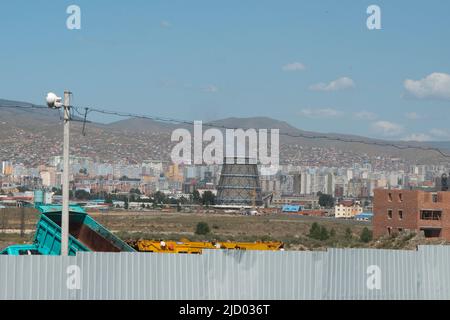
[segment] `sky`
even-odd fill
[[[0,98],[43,104],[47,92],[52,91],[62,95],[65,88],[74,92],[72,105],[85,106],[164,117],[206,121],[231,117],[265,116],[285,121],[303,130],[352,134],[394,140],[450,140],[450,0],[411,1],[347,0],[279,0],[214,1],[208,0],[140,0],[120,1],[98,0],[81,1],[21,0],[12,1],[0,0]],[[81,11],[81,29],[68,30],[66,22],[70,15],[66,11],[69,5],[77,5]],[[366,9],[373,4],[380,8],[381,29],[369,30],[366,23],[369,16]],[[96,121],[111,121],[115,119],[96,117]]]

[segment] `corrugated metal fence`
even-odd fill
[[[238,300],[296,299],[450,299],[450,275],[448,268],[450,261],[450,246],[422,246],[416,251],[353,249],[331,249],[326,252],[209,251],[201,255],[185,255],[134,253],[83,253],[74,257],[26,256],[16,257],[0,256],[0,299],[46,299],[50,300],[71,299],[184,299],[188,300],[207,299]]]

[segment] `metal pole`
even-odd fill
[[[20,207],[21,213],[21,217],[20,232],[20,236],[22,239],[25,235],[25,212],[24,203],[21,203],[21,209]]]
[[[63,155],[63,170],[62,179],[63,185],[62,189],[63,201],[62,208],[61,231],[62,229],[61,238],[61,256],[68,256],[69,250],[68,246],[69,240],[69,173],[69,165],[70,161],[69,156],[69,144],[70,122],[70,98],[71,92],[65,90],[64,95],[64,132]]]

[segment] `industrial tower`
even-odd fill
[[[217,192],[216,205],[221,206],[244,207],[249,207],[262,206],[263,204],[257,162],[248,158],[225,158],[223,164]]]

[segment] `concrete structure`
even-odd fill
[[[430,192],[419,190],[404,190],[382,189],[376,189],[374,200],[374,215],[373,224],[375,237],[406,231],[424,232],[425,237],[436,237],[450,240],[450,192]]]
[[[343,200],[335,206],[335,217],[338,218],[352,218],[359,214],[363,213],[363,209],[359,201],[347,200]]]
[[[166,173],[166,177],[174,181],[183,182],[183,176],[182,171],[177,164],[174,164],[169,166]]]
[[[42,181],[42,185],[46,187],[55,187],[56,185],[56,172],[54,168],[50,167],[47,167],[45,171],[41,171],[40,174]]]
[[[217,188],[217,195],[216,204],[220,206],[232,206],[236,207],[255,206],[262,206],[262,195],[258,169],[256,162],[248,158],[225,158],[220,178],[219,184]]]
[[[319,202],[319,197],[314,195],[296,195],[298,196],[292,195],[294,196],[288,196],[274,197],[272,201],[272,205],[276,207],[281,207],[284,205],[300,205],[305,208],[313,209],[319,207],[318,200]]]

